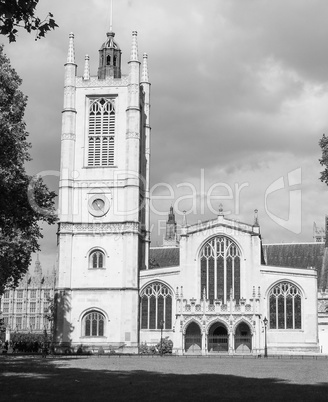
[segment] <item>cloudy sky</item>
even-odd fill
[[[318,142],[323,133],[328,133],[328,53],[326,47],[328,35],[328,1],[320,0],[114,0],[113,29],[123,53],[123,72],[127,73],[132,30],[138,30],[139,53],[148,52],[152,95],[151,100],[152,151],[151,182],[154,195],[164,198],[153,202],[152,223],[152,245],[161,244],[163,223],[170,205],[175,205],[178,223],[182,221],[182,211],[186,209],[188,224],[216,217],[221,201],[227,217],[252,224],[254,209],[258,209],[264,243],[312,241],[313,221],[322,227],[327,209],[328,188],[318,180],[321,167],[318,162],[320,155]],[[30,134],[32,161],[28,166],[29,174],[59,170],[61,115],[63,97],[63,82],[69,32],[75,33],[75,51],[79,76],[83,73],[84,55],[89,54],[91,61],[91,74],[97,74],[98,49],[105,40],[109,25],[110,0],[40,0],[38,14],[43,17],[51,10],[59,27],[42,40],[34,41],[34,37],[21,32],[16,43],[10,44],[2,37],[6,53],[23,81],[22,90],[29,98],[26,120]],[[44,268],[52,267],[56,259],[56,229],[45,227],[40,259]],[[48,173],[47,182],[55,191],[58,184],[55,173]],[[173,200],[164,197],[173,194]]]

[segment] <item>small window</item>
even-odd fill
[[[7,299],[8,299],[10,294],[9,290],[6,290],[4,294],[4,298]]]
[[[30,305],[30,313],[34,313],[36,310],[36,302],[31,302]]]
[[[35,326],[36,318],[34,317],[30,317],[30,328],[31,330],[36,329],[36,324]]]
[[[3,312],[5,313],[9,313],[9,303],[4,303],[3,306]]]
[[[32,298],[36,298],[36,290],[31,290],[30,293],[30,297]]]
[[[48,302],[44,302],[44,306],[43,304],[44,309],[44,313],[48,313],[49,309],[49,303]]]
[[[17,305],[17,312],[22,312],[22,308],[23,304],[22,302],[18,302]]]
[[[105,268],[105,258],[104,253],[100,250],[95,250],[90,254],[89,263],[89,268],[94,269],[98,269]]]
[[[23,290],[18,290],[17,293],[17,297],[18,299],[22,299],[23,297]]]
[[[104,324],[105,320],[104,316],[100,313],[95,311],[92,311],[86,315],[83,321],[84,327],[84,336],[90,336],[97,337],[104,336]]]
[[[17,317],[16,322],[16,326],[17,330],[21,330],[22,328],[22,317]]]

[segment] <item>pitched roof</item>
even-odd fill
[[[180,249],[177,247],[158,247],[154,248],[150,248],[149,269],[159,268],[166,267],[178,266],[180,262],[179,261]]]
[[[269,244],[263,245],[263,249],[266,262],[268,265],[277,266],[282,266],[294,268],[305,268],[312,267],[316,269],[318,274],[318,289],[328,289],[328,248],[325,248],[324,243],[294,243],[292,244]]]

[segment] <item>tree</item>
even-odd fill
[[[41,179],[29,176],[25,170],[24,163],[30,159],[29,151],[30,145],[27,141],[28,134],[26,130],[26,124],[23,120],[27,99],[19,89],[22,81],[10,64],[9,60],[3,52],[3,46],[0,46],[0,296],[6,286],[16,286],[21,278],[27,271],[31,261],[31,254],[39,250],[38,240],[43,237],[39,223],[43,221],[52,224],[57,220],[54,207],[54,199],[56,194],[48,189]]]
[[[29,33],[36,31],[36,40],[45,36],[46,33],[58,26],[53,18],[53,14],[49,12],[47,16],[42,20],[38,17],[35,16],[35,10],[40,0],[0,0],[0,34],[8,36],[10,42],[16,41],[16,38],[18,30],[17,28],[23,28]]]
[[[51,336],[50,341],[50,349],[52,353],[54,352],[55,330],[54,324],[56,319],[56,294],[53,298],[49,297],[47,300],[49,304],[47,314],[46,312],[45,317],[50,323],[50,332]]]
[[[322,152],[322,157],[323,158],[319,159],[320,164],[325,167],[320,176],[320,180],[328,185],[328,138],[324,133],[321,139],[320,138],[319,144],[321,148]]]

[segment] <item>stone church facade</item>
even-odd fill
[[[89,59],[86,55],[83,76],[77,76],[74,51],[74,35],[70,35],[68,56],[65,71],[64,103],[61,140],[61,170],[59,196],[61,214],[58,235],[59,265],[57,288],[57,314],[56,337],[59,347],[76,348],[80,346],[118,350],[124,352],[137,352],[140,343],[156,344],[162,336],[167,336],[173,341],[175,353],[264,353],[266,334],[268,350],[272,353],[299,352],[317,352],[321,349],[318,340],[318,287],[317,270],[270,264],[266,261],[257,216],[252,224],[241,223],[226,218],[221,210],[213,220],[193,225],[184,224],[178,238],[173,208],[170,212],[164,246],[150,249],[149,197],[150,127],[150,88],[147,57],[144,53],[141,64],[138,56],[137,33],[132,33],[132,43],[127,76],[121,72],[121,51],[112,31],[99,50],[99,67],[97,76],[90,75]]]
[[[320,351],[320,345],[318,341],[318,297],[317,272],[314,268],[291,267],[267,263],[265,253],[268,247],[262,245],[260,229],[256,215],[252,225],[238,222],[225,218],[222,210],[215,219],[199,224],[182,226],[179,247],[169,248],[154,248],[150,250],[151,262],[150,269],[140,271],[140,323],[141,339],[149,343],[153,343],[158,336],[158,330],[163,327],[164,336],[169,336],[180,353],[190,353],[213,354],[221,352],[230,353],[249,353],[260,354],[264,352],[265,344],[265,332],[267,336],[267,347],[270,353],[316,353]]]

